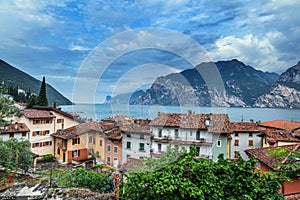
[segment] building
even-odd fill
[[[243,159],[247,160],[248,158],[244,151],[247,149],[253,148],[257,148],[261,147],[261,137],[259,137],[260,134],[262,130],[261,129],[258,125],[258,124],[252,121],[248,122],[231,122],[231,133],[230,138],[231,136],[230,143],[230,159],[233,159],[237,157],[237,152],[240,154]]]
[[[105,139],[105,132],[112,130],[116,128],[115,124],[102,122],[88,122],[82,123],[65,129],[57,130],[57,132],[52,135],[54,139],[54,149],[55,147],[54,155],[58,161],[65,163],[70,163],[73,161],[84,161],[88,159],[93,157],[99,162],[105,162],[105,146],[106,148]]]
[[[115,127],[114,129],[106,131],[105,134],[105,149],[104,153],[106,164],[116,168],[120,168],[122,163],[122,136],[121,131],[119,127]]]
[[[262,172],[267,172],[277,170],[281,168],[277,164],[280,163],[284,164],[289,162],[293,162],[293,163],[298,162],[300,161],[294,159],[290,160],[286,158],[276,158],[269,155],[271,151],[277,149],[273,147],[263,147],[265,148],[261,148],[249,149],[245,151],[248,156],[250,157],[254,157],[259,161],[256,165],[256,170],[258,170]],[[286,196],[286,198],[289,197],[292,199],[299,199],[300,195],[300,182],[299,177],[293,177],[292,176],[291,181],[285,181],[283,187],[282,185],[281,190],[280,192]],[[281,146],[283,148],[294,151],[299,152],[300,150],[300,144],[295,144],[291,145],[287,145]],[[298,198],[292,198],[291,196],[295,197],[297,194]]]
[[[22,123],[16,123],[14,124],[4,124],[0,125],[0,138],[2,138],[4,140],[8,140],[11,138],[15,138],[19,140],[28,140],[29,138],[30,131],[26,124]]]
[[[149,157],[150,157],[151,143],[151,131],[149,126],[150,120],[135,119],[131,124],[130,124],[126,126],[122,126],[121,128],[122,132],[122,156],[123,164],[130,156],[130,158],[143,159]]]
[[[230,132],[229,118],[227,114],[195,114],[190,111],[187,113],[159,113],[157,117],[149,123],[152,131],[152,150],[151,157],[160,157],[167,149],[167,145],[176,146],[189,150],[191,146],[195,146],[198,157],[206,157],[217,161],[218,154],[223,153],[227,157],[227,136]]]
[[[27,109],[23,110],[20,116],[13,119],[18,123],[22,123],[26,124],[30,131],[29,137],[28,138],[32,146],[31,151],[35,154],[41,156],[49,154],[54,154],[53,139],[51,134],[62,128],[67,128],[79,124],[79,121],[77,120],[71,115],[58,109],[51,107],[37,107],[33,109]]]
[[[262,134],[258,135],[261,137],[261,147],[278,146],[286,145],[291,144],[300,143],[300,134],[298,134],[300,131],[300,122],[289,121],[285,120],[273,120],[275,121],[265,122],[258,125],[263,129]]]

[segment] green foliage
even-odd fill
[[[109,174],[104,174],[85,169],[81,167],[73,170],[69,170],[65,171],[59,179],[57,184],[66,187],[72,187],[87,188],[93,191],[100,192],[104,192],[110,189],[110,185],[111,181]]]
[[[26,171],[28,170],[31,165],[32,165],[33,161],[30,149],[30,142],[27,140],[23,140],[19,141],[14,138],[12,138],[4,142],[1,138],[0,141],[0,155],[1,159],[0,162],[1,166],[2,166],[8,169],[15,170],[22,169]]]
[[[43,156],[41,160],[42,161],[50,161],[54,159],[54,156],[51,154],[47,154]]]
[[[37,98],[36,95],[32,94],[31,94],[27,103],[26,106],[27,109],[33,108],[37,103],[35,102],[37,102]]]
[[[217,163],[205,158],[195,159],[195,148],[178,157],[176,154],[175,159],[171,163],[157,166],[161,161],[152,161],[154,166],[145,168],[135,172],[131,172],[127,174],[127,181],[123,187],[123,196],[127,199],[170,199],[174,200],[179,199],[207,199],[211,200],[230,199],[247,199],[251,200],[266,199],[273,200],[283,199],[283,195],[279,194],[280,184],[283,180],[277,173],[266,173],[262,174],[258,172],[254,172],[254,168],[256,160],[252,159],[246,162],[240,158],[234,161],[228,159],[224,159],[222,154]],[[154,169],[153,171],[148,169]]]
[[[286,148],[278,147],[275,148],[277,149],[271,150],[269,151],[269,155],[274,157],[278,159],[285,159],[285,161],[284,163],[280,162],[277,163],[278,169],[276,170],[283,172],[290,178],[295,177],[299,177],[300,175],[300,165],[298,161],[300,160],[300,152],[298,151],[291,150]]]
[[[48,106],[48,101],[46,93],[46,86],[45,77],[43,77],[43,79],[40,90],[39,95],[37,98],[36,104],[39,106]]]

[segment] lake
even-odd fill
[[[81,117],[89,119],[98,120],[111,116],[123,115],[132,117],[136,118],[153,119],[157,116],[158,112],[162,112],[183,113],[191,110],[196,113],[225,113],[229,115],[230,121],[250,121],[251,118],[255,121],[261,121],[261,122],[281,119],[283,120],[298,121],[300,122],[300,109],[285,109],[263,108],[238,108],[216,107],[191,107],[169,106],[162,106],[132,105],[126,105],[104,104],[77,104],[75,105],[71,105],[61,106],[62,110],[68,112],[74,112],[80,114]]]

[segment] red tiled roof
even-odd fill
[[[26,109],[22,111],[22,113],[26,118],[31,119],[50,118],[55,118],[55,115],[54,115],[50,112],[46,110],[30,109]]]
[[[281,141],[296,142],[300,142],[300,137],[293,133],[286,131],[276,131],[269,130],[265,131],[265,132],[268,138],[272,138],[276,141]]]
[[[77,120],[76,116],[70,113],[68,113],[54,107],[46,106],[36,106],[33,108],[39,110],[52,111],[58,113],[68,118],[72,119]]]
[[[230,132],[230,127],[229,118],[227,114],[204,114],[184,113],[160,113],[155,119],[151,121],[149,125],[151,126],[172,127],[177,127],[189,129],[208,129],[210,132],[221,133],[225,132],[228,133]],[[206,125],[206,120],[209,120],[209,126]]]
[[[118,127],[116,128],[115,128],[106,132],[106,137],[109,139],[116,140],[120,140],[122,138],[121,131]]]
[[[271,169],[274,170],[276,167],[277,169],[277,163],[283,162],[281,163],[283,163],[287,161],[285,158],[276,158],[268,155],[273,150],[280,148],[285,148],[289,150],[298,151],[300,152],[300,144],[295,144],[293,145],[286,145],[278,147],[271,147],[259,148],[249,149],[245,150],[245,151],[248,156],[252,156],[256,157],[259,161],[263,163]]]
[[[231,131],[234,132],[248,132],[246,133],[252,132],[257,133],[262,131],[262,130],[256,123],[252,122],[233,122],[229,123],[231,124]]]
[[[138,167],[143,167],[145,165],[143,160],[135,158],[130,157],[128,158],[127,159],[122,166],[121,165],[120,171],[126,171],[131,168],[135,166]]]
[[[24,132],[28,132],[30,131],[28,127],[27,127],[25,123],[14,123],[16,124],[12,124],[0,125],[0,134],[7,133],[11,133]]]
[[[85,122],[87,123],[82,123],[63,130],[63,132],[60,131],[62,130],[58,130],[55,134],[52,134],[52,136],[61,138],[65,139],[69,139],[85,133],[89,131],[91,131],[104,132],[114,128],[116,125],[112,123],[100,122]]]
[[[296,122],[284,120],[276,120],[272,121],[266,122],[260,124],[260,126],[268,128],[270,128],[284,130],[289,130],[287,131],[295,130],[300,128],[300,122]]]

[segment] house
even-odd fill
[[[120,168],[120,167],[122,163],[122,136],[121,131],[119,127],[115,127],[115,128],[111,130],[105,131],[105,148],[104,155],[106,163],[107,164],[116,168]]]
[[[65,163],[70,163],[73,161],[84,161],[94,156],[98,162],[104,162],[106,157],[105,156],[105,146],[106,148],[105,139],[105,132],[116,128],[115,124],[102,122],[86,122],[64,129],[57,130],[57,132],[52,135],[54,139],[54,155],[58,161]]]
[[[127,158],[129,159],[125,159],[127,160],[124,162],[119,170],[122,174],[126,173],[130,168],[135,167],[144,167],[145,165],[145,164],[143,160],[131,157]]]
[[[151,143],[151,132],[149,124],[151,122],[150,120],[136,119],[132,122],[132,123],[126,126],[122,126],[121,128],[122,132],[122,157],[123,163],[129,158],[143,159],[144,158],[150,157]]]
[[[261,127],[259,127],[257,123],[255,123],[252,121],[248,122],[231,122],[231,131],[230,138],[231,136],[230,143],[230,159],[233,159],[237,157],[237,152],[240,154],[243,159],[247,160],[248,156],[245,154],[244,150],[251,148],[257,148],[261,147],[261,137],[259,137],[259,136],[261,132]]]
[[[116,116],[112,117],[109,117],[102,120],[102,121],[114,123],[120,127],[122,135],[122,164],[130,157],[134,158],[141,159],[148,157],[150,157],[151,141],[151,131],[149,125],[149,124],[151,120],[137,119],[125,116]]]
[[[50,154],[54,154],[53,142],[53,138],[51,134],[56,132],[58,129],[70,127],[80,123],[80,122],[71,115],[58,109],[51,107],[36,107],[33,109],[26,109],[22,111],[20,116],[15,117],[14,121],[18,123],[22,123],[26,124],[30,131],[29,137],[28,138],[32,146],[31,149],[32,152],[40,156]]]
[[[0,138],[2,138],[4,140],[8,140],[11,138],[15,138],[19,140],[28,140],[29,138],[30,131],[26,124],[22,123],[16,123],[14,124],[4,124],[0,125]]]
[[[230,132],[230,128],[229,119],[227,114],[195,114],[190,111],[187,113],[159,113],[157,117],[149,123],[152,131],[152,147],[151,157],[160,157],[167,149],[167,145],[176,146],[189,150],[191,146],[195,146],[198,157],[206,157],[217,161],[218,154],[223,153],[227,157],[227,136]]]
[[[299,129],[300,129],[300,122],[291,121],[283,120],[273,120],[268,122],[260,123],[259,126],[265,128],[267,130],[273,130],[284,131],[282,130],[291,131],[295,131]]]
[[[300,134],[297,133],[300,131],[300,122],[289,121],[285,120],[273,120],[275,121],[265,122],[258,125],[263,129],[263,130],[261,134],[258,135],[261,137],[261,146],[263,147],[274,146],[272,145],[279,146],[291,144],[300,143]]]
[[[269,147],[259,148],[249,149],[245,151],[248,156],[257,158],[258,162],[256,165],[256,170],[258,170],[262,172],[266,172],[273,171],[276,169],[280,169],[277,164],[280,163],[285,164],[283,163],[294,162],[299,162],[299,160],[291,160],[284,158],[276,158],[269,155],[271,151],[276,149],[276,147],[272,146],[274,147]],[[300,192],[300,181],[299,177],[291,177],[292,182],[286,181],[285,181],[283,187],[282,185],[281,190],[280,192],[285,195],[286,199],[299,199],[297,198],[293,198],[290,196],[296,196],[296,194],[299,198]],[[300,144],[295,144],[291,145],[285,145],[280,147],[283,148],[290,150],[299,152],[300,150]]]

